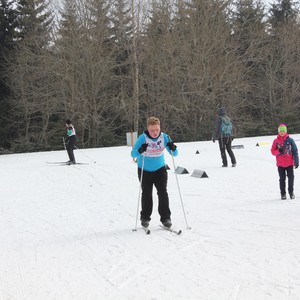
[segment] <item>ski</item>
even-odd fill
[[[150,229],[146,228],[147,227],[142,227],[142,230],[143,228],[145,232],[148,236],[151,232]],[[137,229],[132,229],[132,231],[137,231]]]
[[[146,228],[147,227],[142,227],[147,235],[149,235],[151,233],[150,229]]]
[[[180,235],[182,232],[182,230],[176,230],[170,227],[166,227],[162,225],[160,225],[161,228],[165,230],[169,231],[177,235]]]
[[[159,225],[161,228],[172,233],[177,234],[175,235],[180,235],[182,232],[182,230],[176,230],[172,228],[164,227],[163,225]],[[150,229],[145,227],[141,227],[145,232],[148,236],[151,232]],[[137,229],[132,229],[132,231],[137,231]]]
[[[88,165],[88,163],[83,163],[77,162],[74,164],[67,162],[48,162],[46,161],[47,164],[60,165]]]

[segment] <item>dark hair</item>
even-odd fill
[[[66,125],[67,123],[68,125],[72,123],[70,119],[67,119],[66,121]]]
[[[226,108],[222,107],[218,109],[218,115],[221,116],[225,115],[225,109]]]

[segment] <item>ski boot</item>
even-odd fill
[[[170,219],[166,219],[162,221],[163,226],[167,228],[169,228],[173,225],[172,224]]]

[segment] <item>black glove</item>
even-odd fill
[[[297,169],[299,165],[297,164],[295,164],[295,169]]]
[[[283,146],[278,143],[277,144],[277,148],[281,155],[282,153],[283,155],[284,151]]]
[[[167,145],[171,151],[175,151],[177,147],[172,141],[171,141],[167,143]]]
[[[215,142],[215,138],[213,136],[212,140],[214,144]]]
[[[147,150],[148,143],[147,145],[147,143],[143,143],[145,144],[142,144],[140,148],[138,150],[139,153],[141,154]]]

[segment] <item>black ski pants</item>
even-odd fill
[[[74,135],[69,137],[68,138],[68,143],[66,149],[67,147],[67,151],[69,158],[69,159],[71,162],[75,162],[74,150],[76,141],[76,136]]]
[[[290,167],[278,167],[279,179],[279,183],[281,195],[286,195],[286,175],[288,178],[288,191],[290,195],[292,195],[294,191],[294,167],[292,166],[288,166]]]
[[[153,185],[156,188],[158,197],[158,211],[160,215],[160,220],[162,221],[170,218],[171,213],[169,207],[169,199],[167,191],[167,185],[168,175],[165,166],[153,172],[143,171],[142,181],[141,185],[142,189],[142,198],[141,200],[142,204],[141,215],[141,219],[149,220],[150,222],[153,208],[153,196],[152,198],[153,190]],[[138,168],[138,177],[140,181],[141,179],[142,169]]]
[[[217,140],[219,141],[219,146],[222,160],[223,166],[228,166],[227,156],[226,155],[226,151],[227,151],[230,157],[231,161],[232,164],[236,164],[236,159],[233,152],[231,148],[232,138],[233,137],[221,137]]]

